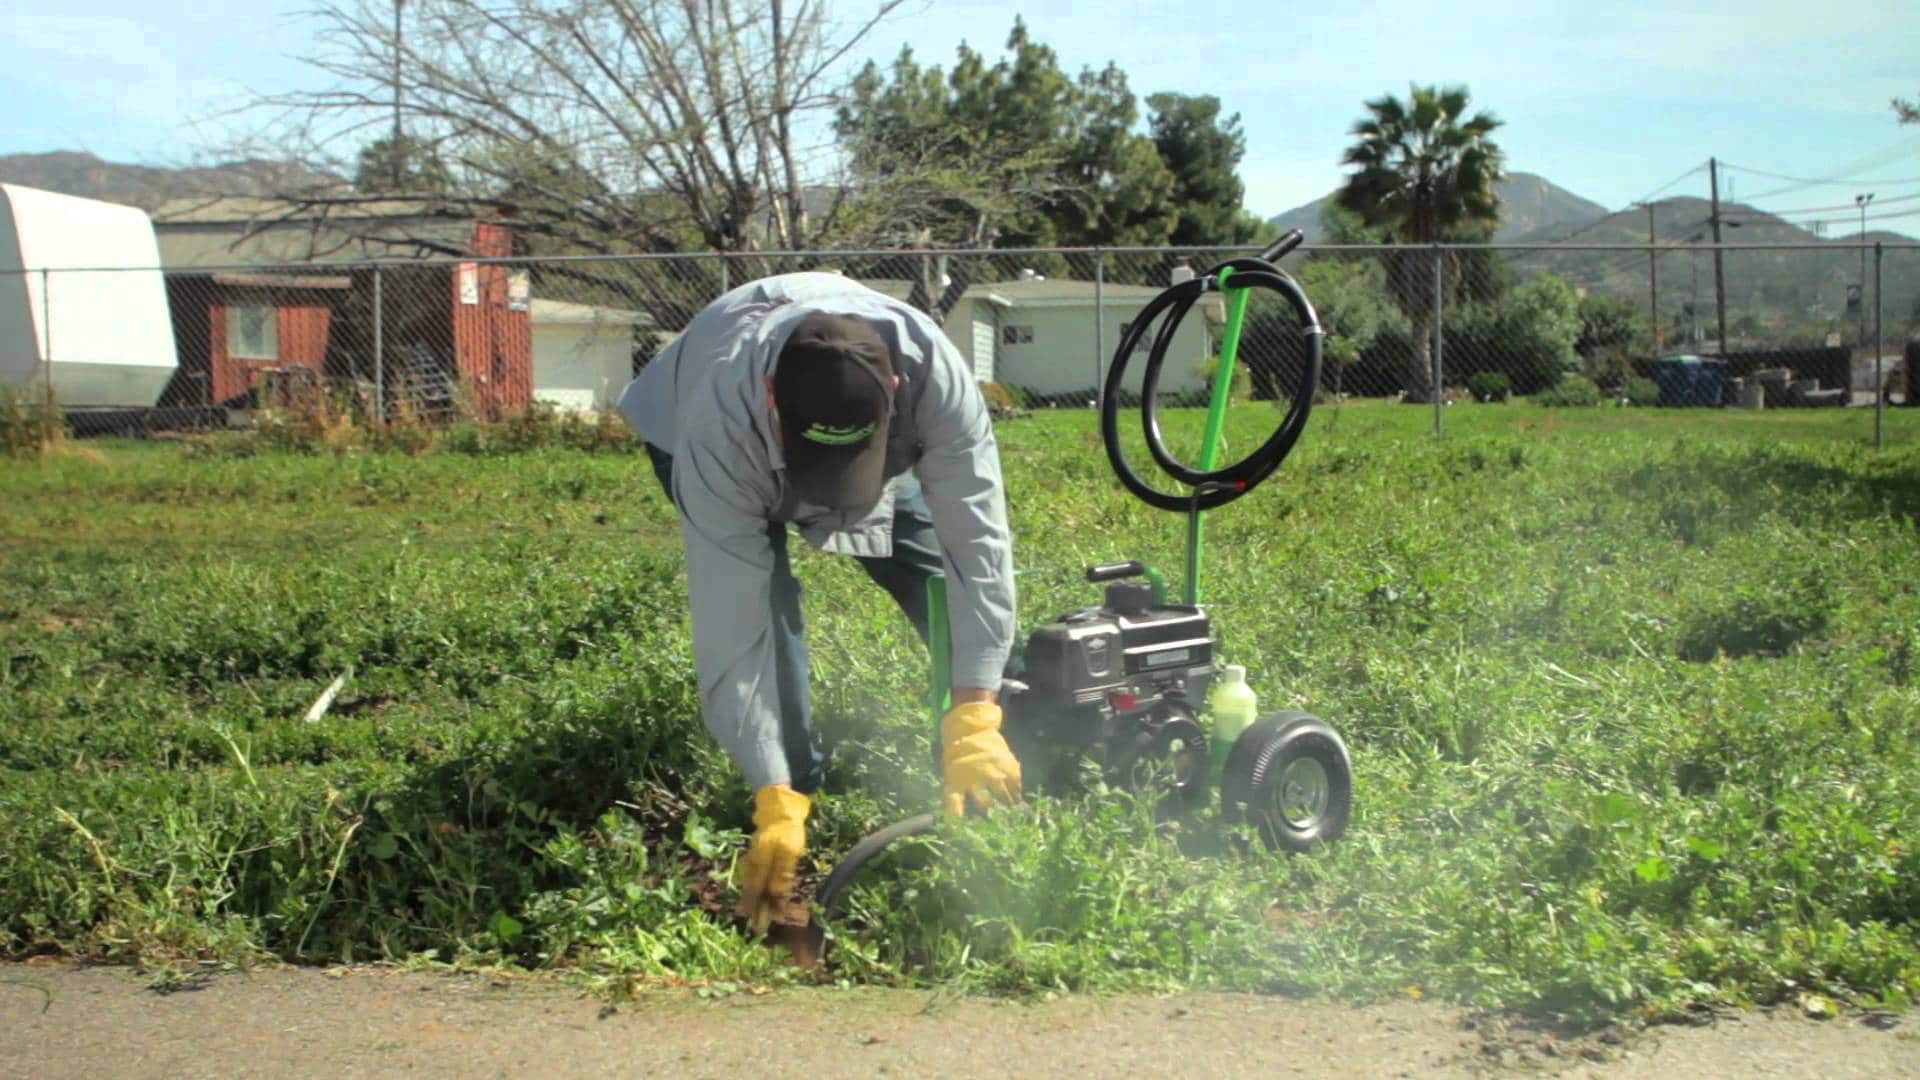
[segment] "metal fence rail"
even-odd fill
[[[930,314],[1002,408],[1085,407],[1096,404],[1122,335],[1158,290],[1247,249],[1106,248],[745,253],[396,261],[165,268],[46,267],[0,273],[0,385],[56,398],[76,433],[144,433],[159,429],[252,423],[261,412],[325,403],[368,420],[441,423],[456,417],[500,418],[534,408],[605,410],[628,379],[704,305],[727,290],[767,275],[806,270],[844,274]],[[1904,404],[1920,326],[1920,244],[1564,244],[1305,247],[1285,263],[1312,296],[1328,334],[1322,394],[1432,402],[1437,427],[1449,402],[1530,398],[1543,403],[1793,407],[1873,406],[1876,442],[1884,404]],[[1273,297],[1255,293],[1242,341],[1236,393],[1252,399],[1287,397],[1304,368],[1294,314]],[[1217,360],[1225,305],[1200,304],[1175,333],[1157,390],[1173,405],[1202,404]],[[1662,359],[1683,354],[1709,357],[1703,365]],[[1120,393],[1141,392],[1135,369]]]

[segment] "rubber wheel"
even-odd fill
[[[823,921],[831,922],[838,914],[849,887],[864,865],[898,840],[934,831],[938,820],[938,813],[927,813],[906,819],[872,833],[855,845],[831,870],[815,895],[815,902],[821,912]]]
[[[1352,809],[1353,790],[1351,760],[1343,741],[1331,726],[1308,713],[1288,709],[1259,719],[1234,742],[1223,771],[1221,801],[1228,818],[1254,825],[1268,849],[1303,854],[1340,837],[1346,829]]]

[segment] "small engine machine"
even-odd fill
[[[1200,717],[1214,673],[1214,639],[1207,613],[1198,605],[1164,603],[1153,583],[1136,579],[1149,573],[1143,563],[1131,562],[1090,567],[1085,576],[1091,582],[1107,582],[1104,604],[1071,611],[1031,631],[1003,695],[1004,732],[1029,781],[1040,788],[1072,786],[1081,775],[1082,761],[1098,763],[1110,785],[1132,788],[1143,782],[1151,769],[1162,769],[1169,796],[1165,809],[1174,813],[1203,807],[1208,797],[1208,731]]]

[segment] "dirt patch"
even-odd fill
[[[1511,1018],[1420,1002],[1359,1006],[1248,995],[1070,997],[1038,1003],[985,1000],[925,991],[807,989],[704,998],[688,990],[661,990],[618,1002],[545,978],[407,973],[384,968],[269,970],[160,981],[123,969],[85,969],[59,963],[0,967],[0,1077],[187,1074],[355,1077],[401,1073],[454,1077],[529,1075],[591,1076],[662,1072],[694,1076],[738,1076],[779,1061],[783,1073],[830,1075],[922,1074],[963,1076],[1045,1072],[1346,1076],[1531,1074],[1590,1077],[1800,1075],[1863,1077],[1920,1077],[1920,1047],[1910,1018],[1876,1013],[1815,1022],[1790,1011],[1724,1014],[1698,1026],[1567,1034],[1531,1027]]]
[[[47,456],[73,460],[95,466],[106,466],[112,464],[108,455],[93,447],[78,446],[67,443],[59,443],[46,449]]]
[[[825,951],[824,927],[813,924],[810,899],[813,889],[810,884],[802,893],[789,898],[785,903],[781,912],[768,928],[766,938],[768,945],[785,951],[795,965],[804,968],[812,968],[818,965]]]
[[[38,621],[39,630],[50,635],[58,635],[87,625],[85,620],[77,616],[64,615],[56,613],[50,613],[42,616]]]
[[[769,946],[781,950],[799,967],[810,968],[817,966],[825,951],[824,928],[813,923],[811,898],[819,886],[819,875],[803,872],[796,884],[795,894],[789,897],[766,931],[765,940]],[[717,863],[703,856],[690,856],[686,862],[687,878],[696,905],[710,915],[732,920],[736,929],[745,932],[747,921],[736,913],[737,891],[723,876]]]

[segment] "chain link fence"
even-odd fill
[[[1871,280],[1876,286],[1861,307],[1862,330],[1866,329],[1866,320],[1872,320],[1873,360],[1861,365],[1853,387],[1875,395],[1882,405],[1894,403],[1911,406],[1920,402],[1916,397],[1916,372],[1920,370],[1920,245],[1889,246],[1876,249],[1876,265]],[[1876,427],[1876,443],[1880,442],[1880,431]]]
[[[173,268],[33,269],[0,273],[0,381],[13,401],[56,401],[72,433],[125,435],[253,425],[274,411],[320,411],[364,421],[443,424],[458,418],[501,419],[538,408],[589,414],[610,408],[626,381],[706,304],[730,288],[769,275],[801,270],[838,272],[930,313],[1001,412],[1096,406],[1127,331],[1162,289],[1251,250],[1154,248],[660,255]],[[1541,404],[1791,408],[1905,405],[1920,319],[1920,244],[1727,246],[1692,244],[1308,247],[1284,262],[1312,299],[1326,332],[1322,400],[1389,399],[1434,404],[1436,425],[1452,403],[1525,400]],[[1288,399],[1305,377],[1307,359],[1297,315],[1274,293],[1251,292],[1233,389],[1240,400]],[[1228,304],[1214,294],[1171,330],[1155,393],[1165,407],[1204,406],[1220,356]],[[1143,354],[1158,326],[1144,334],[1117,393],[1132,402],[1142,393]]]

